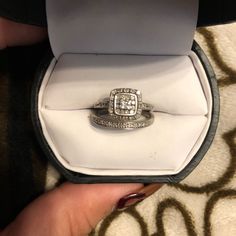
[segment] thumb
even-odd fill
[[[74,235],[87,235],[95,227],[97,223],[114,209],[119,199],[131,193],[134,194],[140,191],[144,185],[140,184],[84,184],[78,185],[70,183],[65,183],[59,187],[45,194],[30,204],[3,232],[2,236],[8,235],[15,236],[21,235],[28,236],[47,236],[55,235],[59,236]]]
[[[25,45],[32,44],[43,41],[47,36],[47,30],[46,28],[30,25],[20,23],[16,22],[3,18],[0,17],[0,49],[7,48],[5,47],[12,46]]]

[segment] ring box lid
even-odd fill
[[[196,27],[198,11],[198,0],[102,0],[80,0],[69,2],[66,0],[47,0],[47,13],[49,37],[54,56],[58,58],[65,53],[89,53],[112,54],[134,54],[157,55],[188,55],[192,45],[194,33]]]

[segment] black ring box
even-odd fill
[[[108,183],[106,182],[115,183],[127,182],[148,183],[156,182],[171,183],[177,183],[182,180],[190,174],[197,166],[204,157],[206,153],[210,147],[215,135],[218,123],[220,107],[219,94],[217,83],[216,79],[215,74],[210,63],[205,54],[198,44],[194,41],[192,49],[197,55],[201,61],[206,72],[213,96],[212,97],[213,101],[212,118],[210,126],[206,137],[200,148],[189,164],[179,173],[175,175],[155,176],[92,176],[79,173],[71,171],[65,168],[58,160],[49,146],[43,134],[41,126],[38,115],[38,94],[42,80],[47,69],[53,57],[52,53],[49,49],[47,54],[39,67],[38,71],[36,75],[34,84],[32,92],[32,104],[31,111],[32,119],[36,136],[40,145],[42,149],[53,165],[65,178],[72,182],[77,183]]]
[[[32,119],[36,136],[44,152],[50,161],[61,174],[65,176],[65,178],[72,182],[77,183],[126,183],[130,182],[145,183],[161,182],[166,183],[176,183],[182,180],[192,172],[197,166],[204,157],[208,149],[209,149],[214,138],[217,127],[219,116],[220,105],[219,98],[219,93],[216,78],[213,70],[211,66],[209,61],[203,51],[198,44],[194,40],[192,47],[192,51],[196,54],[204,69],[207,77],[211,92],[212,96],[212,104],[211,119],[206,136],[200,147],[196,153],[186,167],[176,174],[166,175],[98,175],[94,175],[85,174],[78,172],[70,170],[63,165],[58,159],[49,144],[44,134],[41,122],[40,123],[38,102],[40,88],[42,84],[42,82],[50,64],[54,57],[53,53],[49,49],[44,59],[38,69],[35,79],[35,81],[32,92]]]

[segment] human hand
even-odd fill
[[[158,184],[153,184],[145,187],[141,184],[80,184],[64,183],[59,187],[43,195],[34,201],[21,212],[18,216],[0,235],[3,236],[82,236],[88,235],[100,220],[116,209],[122,209],[132,204],[139,202],[157,190],[162,185]]]
[[[0,17],[0,49],[3,49],[7,47],[23,45],[28,45],[33,44],[39,42],[43,40],[47,37],[47,29],[45,28],[19,23],[9,20]]]

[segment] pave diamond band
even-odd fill
[[[142,102],[142,96],[140,91],[136,89],[126,88],[118,88],[111,90],[109,98],[105,98],[101,101],[93,105],[94,111],[90,117],[93,124],[108,128],[129,129],[140,128],[149,126],[153,123],[154,117],[151,111],[154,107],[150,104]]]
[[[92,113],[90,116],[91,121],[96,125],[102,127],[108,128],[123,129],[130,129],[143,128],[149,126],[153,123],[154,119],[154,117],[152,113],[147,111],[143,111],[141,116],[139,119],[130,121],[114,120],[116,119],[111,118],[108,113],[104,113],[102,114],[100,110],[98,113]]]

